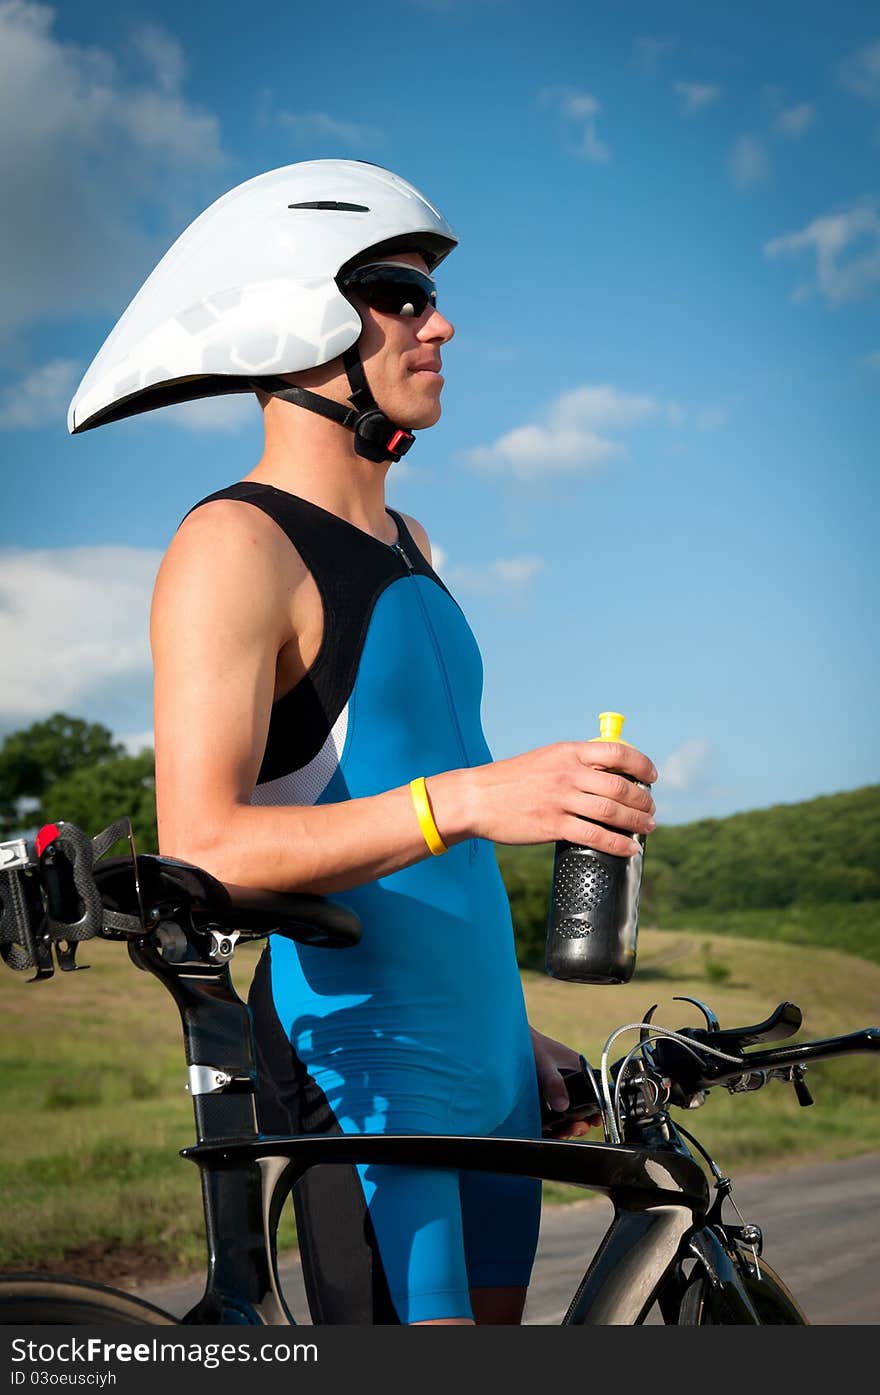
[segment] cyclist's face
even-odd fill
[[[372,309],[352,294],[364,327],[359,343],[359,351],[375,401],[391,420],[416,430],[433,425],[441,415],[440,397],[444,383],[441,371],[441,349],[454,335],[454,326],[436,309],[428,306],[418,318],[385,314]],[[428,270],[424,259],[418,252],[401,252],[380,260],[405,262],[423,272]]]

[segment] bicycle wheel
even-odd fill
[[[740,1264],[740,1276],[759,1317],[761,1325],[809,1325],[805,1315],[780,1277],[761,1259],[759,1276],[753,1265]],[[688,1283],[680,1304],[677,1325],[727,1325],[728,1319],[704,1272],[695,1272]]]
[[[121,1291],[87,1281],[26,1274],[0,1276],[0,1325],[177,1325],[178,1320],[161,1309]]]

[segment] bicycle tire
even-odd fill
[[[19,1326],[44,1325],[179,1325],[179,1319],[149,1303],[122,1291],[88,1281],[41,1275],[13,1274],[0,1277],[0,1325]]]
[[[809,1325],[809,1321],[780,1277],[762,1258],[760,1262],[760,1275],[754,1267],[744,1263],[740,1265],[740,1276],[759,1317],[761,1325]],[[685,1289],[679,1309],[677,1326],[730,1325],[725,1319],[723,1307],[716,1298],[706,1273],[699,1272],[692,1275]]]

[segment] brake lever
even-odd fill
[[[650,1025],[653,1020],[653,1015],[660,1004],[655,1003],[643,1016],[639,1037],[643,1057],[653,1065],[654,1061],[654,1055],[650,1030]]]
[[[701,1011],[706,1021],[708,1031],[714,1033],[720,1031],[720,1023],[713,1010],[701,1001],[693,997],[686,995],[676,995],[672,1000],[689,1002]]]

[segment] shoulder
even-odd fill
[[[424,526],[412,517],[397,510],[409,530],[414,540],[428,563],[432,565],[432,552],[429,538]]]
[[[256,616],[265,611],[267,615],[276,613],[279,597],[290,588],[290,564],[300,561],[288,539],[262,510],[237,499],[217,499],[199,505],[184,519],[170,543],[159,568],[153,602],[153,615],[183,605],[208,614],[219,612],[229,615],[243,608]]]
[[[180,550],[197,550],[212,543],[243,547],[286,541],[285,536],[272,519],[262,508],[245,500],[221,497],[211,498],[197,505],[182,521],[170,547]]]
[[[277,571],[279,557],[289,561],[299,557],[287,536],[262,508],[243,500],[219,497],[199,504],[184,518],[170,544],[163,561],[162,567],[186,568],[210,565],[216,570],[258,569],[268,573]]]

